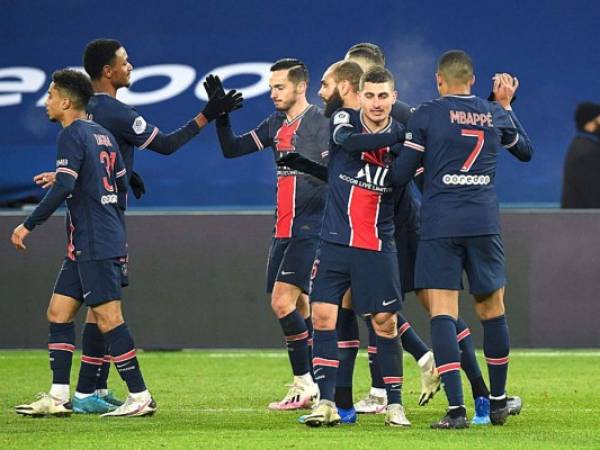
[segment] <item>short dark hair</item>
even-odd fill
[[[54,86],[70,99],[75,109],[80,110],[85,110],[90,99],[93,95],[93,91],[90,79],[83,73],[72,69],[71,69],[56,70],[52,75],[52,81],[54,82]]]
[[[83,63],[85,70],[93,81],[101,78],[103,67],[107,65],[112,65],[116,56],[116,51],[123,46],[120,42],[114,39],[97,39],[89,42],[84,51],[83,58]]]
[[[287,76],[288,80],[295,84],[297,84],[302,81],[306,82],[308,85],[309,79],[309,73],[305,63],[298,59],[294,58],[284,58],[277,61],[270,67],[270,71],[288,70]]]
[[[358,92],[360,80],[363,73],[361,66],[358,63],[350,61],[342,61],[334,65],[333,75],[336,81],[336,82],[345,81],[349,81],[352,86],[356,92]]]
[[[370,82],[371,83],[390,83],[393,90],[395,82],[394,78],[391,72],[385,68],[381,66],[374,66],[366,71],[361,77],[359,87],[361,91],[364,87],[364,83]]]
[[[375,44],[371,43],[359,43],[354,45],[347,51],[346,56],[352,58],[361,58],[375,65],[385,66],[385,57],[383,52],[379,46]]]
[[[466,83],[472,79],[474,72],[473,63],[471,57],[465,52],[461,50],[450,50],[443,54],[438,61],[437,72],[445,77],[449,81],[454,81],[462,83]]]

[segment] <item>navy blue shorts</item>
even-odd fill
[[[462,290],[462,277],[463,269],[466,273],[469,283],[471,295],[484,295],[489,294],[504,286],[506,281],[504,251],[500,235],[485,235],[468,237],[446,238],[419,241],[417,255],[415,274],[415,288]]]
[[[310,302],[321,302],[334,304],[339,306],[346,290],[351,287],[353,308],[357,314],[363,314],[383,312],[398,312],[402,306],[402,294],[397,257],[395,253],[374,251],[354,248],[322,241],[312,268]]]
[[[403,294],[411,292],[415,290],[414,284],[415,278],[415,268],[418,240],[418,235],[416,231],[403,227],[402,229],[395,233],[395,237],[400,277]]]
[[[303,292],[308,293],[311,269],[316,253],[319,241],[319,236],[300,236],[287,239],[273,238],[269,251],[267,267],[267,293],[271,294],[276,281],[290,284],[299,287]]]
[[[55,284],[54,293],[73,298],[89,306],[97,306],[112,300],[119,300],[123,297],[121,290],[123,279],[123,265],[119,258],[91,261],[74,261],[65,257]]]

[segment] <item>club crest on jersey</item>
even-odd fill
[[[333,123],[335,125],[344,124],[348,124],[350,121],[350,116],[348,112],[344,111],[340,111],[334,116]]]
[[[147,124],[143,117],[139,116],[134,120],[132,127],[133,131],[138,135],[143,133],[146,129],[147,128]]]

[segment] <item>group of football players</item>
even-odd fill
[[[242,105],[241,93],[225,90],[219,78],[209,74],[204,83],[209,100],[203,111],[177,131],[165,135],[130,107],[115,99],[117,90],[128,85],[132,67],[120,42],[103,38],[89,43],[84,54],[84,67],[91,80],[76,72],[66,70],[55,72],[47,103],[48,118],[61,122],[56,171],[39,174],[34,180],[50,191],[29,218],[13,232],[12,242],[23,249],[23,239],[67,198],[69,248],[48,309],[50,359],[54,378],[50,392],[32,404],[17,406],[17,412],[26,415],[101,413],[107,416],[151,415],[157,408],[143,381],[133,342],[120,311],[121,287],[127,284],[127,254],[123,215],[127,183],[137,198],[145,192],[142,178],[133,171],[134,147],[171,155],[214,119],[223,156],[230,159],[272,147],[277,168],[276,220],[267,267],[267,291],[271,296],[271,306],[283,331],[294,379],[283,400],[269,404],[271,410],[313,409],[299,420],[311,427],[357,422],[357,413],[384,413],[386,426],[410,426],[402,402],[403,348],[414,357],[421,371],[422,390],[418,403],[425,406],[443,384],[450,407],[433,428],[456,429],[468,426],[459,370],[463,368],[470,382],[476,410],[471,424],[503,424],[509,415],[520,413],[521,399],[506,396],[509,344],[504,305],[505,268],[494,179],[497,155],[504,148],[520,160],[529,161],[533,152],[529,138],[510,107],[519,81],[507,73],[494,74],[491,98],[485,100],[470,94],[475,80],[472,61],[464,51],[451,50],[440,57],[435,77],[440,97],[413,108],[398,100],[393,76],[386,68],[381,48],[368,42],[355,45],[323,74],[319,94],[325,109],[308,103],[309,74],[304,62],[289,57],[272,64],[269,85],[275,112],[248,133],[237,136],[232,129],[230,114]],[[484,332],[484,351],[490,379],[489,390],[478,365],[468,325],[458,316],[458,294],[465,271]],[[354,365],[360,343],[357,316],[366,322],[369,332],[369,362],[372,384],[369,394],[355,404],[352,391]],[[431,318],[431,350],[400,313],[405,294],[414,290]],[[74,345],[73,317],[82,304],[89,306],[83,335],[81,366],[77,388],[71,400],[68,382]],[[123,404],[107,390],[106,381],[111,360],[130,389]]]

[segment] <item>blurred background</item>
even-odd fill
[[[204,94],[201,82],[208,72],[221,73],[227,88],[243,89],[247,99],[243,109],[234,114],[232,121],[237,133],[248,131],[273,111],[268,92],[268,65],[281,57],[296,57],[306,61],[311,74],[310,101],[321,104],[316,94],[320,78],[327,66],[341,58],[352,44],[367,41],[379,44],[387,54],[388,66],[396,77],[400,98],[414,106],[437,95],[433,76],[437,59],[443,51],[454,48],[464,49],[474,58],[477,80],[474,93],[488,97],[494,72],[506,71],[518,76],[521,84],[515,109],[534,142],[537,151],[533,163],[525,165],[504,154],[498,166],[497,188],[503,205],[558,206],[564,154],[575,130],[573,116],[576,104],[584,100],[600,101],[598,34],[600,27],[600,5],[593,1],[506,1],[502,2],[426,1],[319,2],[309,1],[133,1],[115,5],[68,0],[59,2],[3,0],[0,33],[0,150],[3,162],[0,177],[0,202],[5,204],[43,195],[30,181],[35,172],[52,169],[58,126],[47,121],[42,103],[53,70],[68,66],[81,66],[81,54],[87,42],[98,37],[116,38],[124,44],[134,65],[133,83],[129,91],[119,90],[119,99],[136,106],[146,119],[167,133],[180,126],[202,109]],[[136,167],[145,179],[148,194],[139,201],[132,199],[131,207],[219,207],[272,208],[274,191],[274,165],[270,151],[237,160],[224,161],[212,125],[174,156],[166,157],[148,152],[136,152]]]

